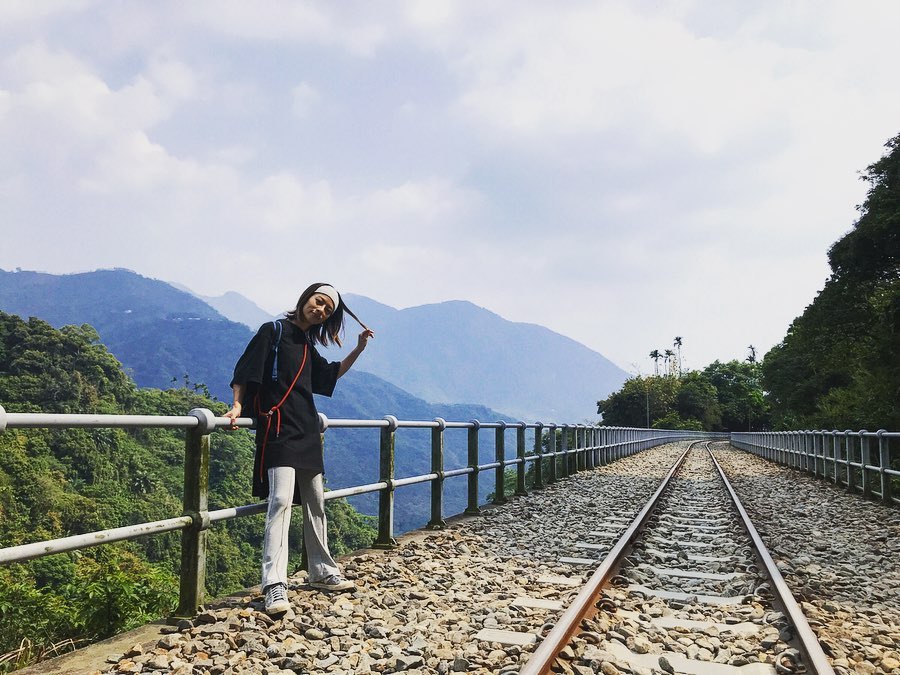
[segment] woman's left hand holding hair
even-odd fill
[[[367,328],[359,334],[358,338],[357,349],[361,351],[365,349],[367,345],[369,339],[374,338],[374,331]]]
[[[366,328],[359,334],[358,339],[357,346],[341,361],[338,373],[338,378],[344,375],[351,367],[358,357],[366,347],[369,339],[374,338],[374,332],[370,329]]]

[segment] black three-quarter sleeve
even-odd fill
[[[311,372],[312,377],[311,386],[313,393],[330,397],[333,393],[338,378],[338,374],[340,367],[340,362],[329,362],[317,352],[316,348],[312,348],[310,354],[312,367]]]
[[[262,325],[246,347],[244,352],[236,364],[232,380],[229,386],[236,384],[255,385],[261,384],[265,375],[266,361],[272,349],[273,332],[274,328],[271,322]]]

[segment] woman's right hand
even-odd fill
[[[240,417],[242,409],[242,406],[240,402],[235,402],[230,410],[224,414],[224,417],[230,418],[232,420],[232,424],[231,428],[236,429],[237,427],[235,423],[236,419]]]

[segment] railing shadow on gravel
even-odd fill
[[[731,444],[765,459],[814,475],[871,499],[876,498],[888,504],[900,504],[900,498],[894,494],[900,492],[900,432],[890,432],[883,429],[875,432],[847,430],[843,431],[809,430],[769,432],[743,432],[731,434]]]
[[[390,415],[380,420],[329,419],[320,413],[320,430],[325,440],[329,428],[380,428],[378,482],[326,491],[326,501],[370,493],[378,493],[378,533],[372,547],[388,549],[396,545],[393,528],[394,492],[399,487],[431,482],[431,519],[426,527],[436,529],[444,526],[443,504],[444,480],[458,476],[468,475],[467,515],[479,513],[479,474],[494,470],[494,504],[506,503],[505,472],[508,467],[516,467],[515,495],[526,495],[526,464],[533,464],[533,488],[538,489],[571,475],[662,444],[680,440],[722,437],[704,432],[609,427],[581,424],[562,424],[491,422],[452,422],[437,418],[431,421],[402,421]],[[205,603],[206,533],[213,523],[266,512],[266,502],[208,511],[210,452],[210,433],[233,427],[230,418],[217,417],[207,408],[192,409],[186,416],[9,413],[0,405],[0,433],[7,429],[42,428],[180,428],[185,430],[183,514],[171,518],[0,549],[0,565],[166,532],[182,530],[179,604],[171,619],[196,617]],[[431,471],[423,475],[395,477],[395,437],[399,428],[431,428]],[[444,433],[447,428],[467,429],[468,466],[449,469],[444,468]],[[495,461],[479,465],[479,437],[482,432],[494,432]],[[507,451],[506,436],[515,432],[515,455]],[[239,418],[235,427],[252,429],[255,423],[249,418]],[[534,430],[531,451],[526,448],[526,428]]]

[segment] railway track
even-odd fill
[[[274,620],[263,613],[258,588],[215,602],[189,626],[167,628],[173,634],[131,641],[118,650],[98,645],[100,663],[85,671],[64,667],[40,672],[191,674],[263,673],[267,675],[379,673],[510,675],[539,671],[539,660],[561,625],[574,626],[544,667],[549,671],[643,675],[691,673],[817,672],[796,643],[794,621],[773,599],[778,590],[753,552],[753,537],[743,534],[727,497],[713,497],[713,470],[694,466],[694,451],[687,455],[683,474],[670,471],[689,445],[685,442],[658,447],[570,477],[475,516],[451,519],[443,530],[408,533],[392,551],[360,551],[341,560],[342,569],[357,583],[357,590],[330,596],[307,587],[302,571],[290,579],[291,613]],[[897,568],[900,515],[895,511],[724,445],[714,445],[715,455],[728,470],[813,624],[837,674],[900,675],[900,572]],[[657,492],[663,500],[683,495],[694,511],[676,516],[642,506]],[[607,566],[599,600],[582,604],[579,587]],[[655,569],[697,572],[729,578],[658,574]],[[592,609],[571,624],[570,609],[580,604]],[[704,596],[735,597],[737,603],[707,604]],[[610,555],[626,534],[618,565],[609,565]],[[725,557],[730,562],[693,560],[690,556]],[[681,596],[660,598],[663,590]],[[668,475],[670,487],[659,488]]]
[[[623,532],[613,522],[588,534],[594,540],[580,543],[581,547],[603,552],[607,556],[522,669],[523,674],[558,672],[743,674],[770,673],[834,673],[830,664],[738,499],[710,451],[708,442],[692,444],[681,456],[653,496]]]

